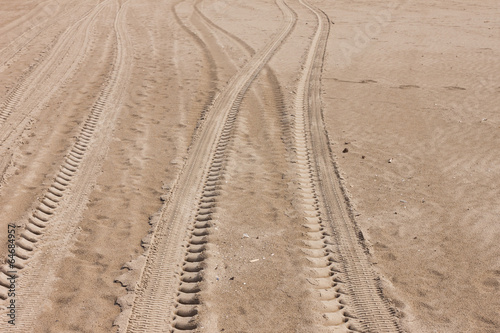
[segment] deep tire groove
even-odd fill
[[[295,108],[296,113],[294,127],[297,164],[300,191],[306,221],[304,225],[306,238],[304,252],[311,265],[309,281],[320,304],[320,313],[324,320],[321,325],[343,331],[379,332],[400,332],[396,318],[380,291],[375,274],[372,269],[363,247],[358,241],[358,229],[353,218],[349,213],[348,203],[338,177],[338,172],[334,164],[322,116],[320,94],[320,81],[330,23],[326,14],[310,5],[303,0],[298,0],[317,16],[318,27],[312,42],[298,87]]]
[[[216,209],[216,199],[219,194],[219,190],[221,185],[220,180],[223,176],[224,162],[228,145],[231,141],[234,124],[239,110],[240,101],[238,99],[233,105],[229,114],[221,135],[216,146],[216,153],[212,159],[209,169],[204,181],[203,193],[198,203],[197,212],[189,228],[190,235],[179,281],[178,290],[174,307],[173,328],[185,331],[198,329],[197,319],[198,309],[197,304],[186,304],[186,299],[199,299],[200,285],[203,281],[203,273],[207,239],[204,237],[209,235],[210,231],[212,216]]]

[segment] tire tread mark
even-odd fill
[[[20,256],[16,251],[16,262],[18,262],[18,268],[22,269],[33,254],[34,244],[42,237],[44,230],[49,223],[52,216],[57,209],[59,200],[62,199],[65,190],[69,187],[74,175],[78,169],[78,165],[81,160],[75,162],[71,160],[71,155],[68,154],[53,182],[40,202],[41,202],[28,219],[25,232],[21,233],[20,238],[16,241],[16,245],[20,248],[24,250]],[[102,111],[94,107],[84,124],[82,130],[88,127],[88,122]],[[95,14],[89,18],[91,22],[103,8],[103,6],[98,6],[92,11]],[[80,134],[75,142],[71,151],[75,151],[75,147],[79,146],[81,141]],[[56,190],[60,195],[60,199],[54,200],[53,195]],[[7,299],[2,297],[3,293],[0,286],[0,298],[4,300]],[[35,233],[31,230],[37,230],[39,233]],[[85,18],[90,16],[89,11]]]
[[[325,266],[331,270],[331,277],[314,279],[312,284],[315,288],[319,287],[328,298],[325,307],[329,312],[323,314],[325,326],[337,325],[348,331],[375,332],[401,332],[396,318],[387,301],[383,296],[375,273],[372,268],[364,250],[364,245],[358,238],[358,228],[349,208],[349,202],[340,181],[338,170],[334,160],[323,118],[321,106],[321,76],[329,31],[330,21],[325,13],[309,4],[304,0],[298,1],[317,16],[318,26],[304,67],[304,71],[299,83],[296,104],[297,116],[295,122],[297,153],[297,159],[302,167],[298,171],[302,179],[311,179],[302,181],[305,199],[313,198],[314,202],[304,200],[305,213],[308,218],[305,227],[309,229],[306,234],[310,240],[306,241],[308,258],[313,265],[319,265],[320,270],[312,269],[318,274],[325,274]],[[337,293],[328,295],[329,289]],[[327,229],[333,231],[329,235]]]
[[[182,293],[174,286],[179,286],[182,272],[201,272],[203,268],[198,265],[203,255],[183,256],[182,248],[197,245],[202,245],[208,242],[208,229],[193,227],[196,231],[188,229],[188,221],[194,220],[200,223],[198,216],[193,216],[191,212],[197,201],[201,204],[214,203],[218,194],[217,190],[210,189],[205,191],[202,180],[218,178],[222,166],[211,168],[210,164],[216,154],[222,157],[230,137],[222,138],[224,127],[233,125],[232,112],[236,113],[244,95],[251,83],[290,32],[295,23],[295,17],[292,11],[282,0],[278,0],[277,4],[283,13],[284,23],[271,42],[255,55],[229,82],[226,89],[220,93],[208,115],[207,119],[201,126],[198,132],[199,136],[190,149],[190,153],[167,201],[161,211],[154,225],[153,235],[145,255],[145,263],[140,274],[139,281],[134,288],[132,307],[124,315],[128,317],[125,324],[120,325],[119,332],[160,332],[177,330],[174,325],[183,330],[197,329],[196,320],[189,316],[178,319],[179,314],[194,314],[198,311],[192,308],[178,312],[175,320],[168,321],[168,315],[172,313],[175,306],[196,305],[200,303],[200,297],[191,284],[187,290],[191,293]],[[189,242],[182,242],[189,237]],[[199,166],[206,166],[200,170]]]
[[[30,93],[29,89],[33,82],[46,74],[42,65],[42,69],[38,69],[38,66],[42,63],[42,60],[38,60],[34,66],[30,66],[27,71],[26,70],[18,81],[19,82],[12,90],[5,100],[3,104],[0,108],[0,126],[3,126],[4,124],[15,109],[17,104]],[[90,9],[77,21],[70,27],[63,32],[56,42],[49,44],[45,49],[43,53],[46,57],[50,55],[50,51],[54,48],[54,52],[64,49],[69,49],[66,45],[69,42],[74,41],[74,32],[80,27],[82,22],[92,14],[97,15],[94,8]],[[48,66],[52,63],[58,63],[54,60],[49,62]],[[2,137],[2,143],[4,145],[5,137]],[[37,73],[38,70],[41,73]]]
[[[25,130],[26,125],[33,122],[32,117],[37,115],[59,87],[64,85],[85,59],[89,45],[91,27],[91,23],[104,7],[105,1],[88,10],[60,36],[57,40],[46,47],[45,53],[46,62],[39,60],[38,65],[32,66],[21,76],[20,81],[13,89],[0,107],[0,188],[8,177],[6,173],[12,161],[14,147],[18,144],[17,139]],[[82,26],[85,31],[85,38],[82,45],[75,50],[75,59],[71,59],[64,71],[57,68],[71,52],[62,52],[69,49],[76,42],[75,35]],[[50,90],[41,96],[35,93],[40,86],[47,86],[46,80],[55,75],[61,75],[57,79],[58,83],[50,86]]]
[[[290,150],[292,143],[291,144],[290,120],[284,106],[284,97],[279,82],[275,73],[269,64],[266,64],[265,68],[267,77],[277,102],[276,108],[280,110],[281,122],[282,139],[288,151]],[[251,56],[255,55],[255,50],[248,44],[245,41],[217,24],[208,17],[200,10],[199,5],[203,0],[197,0],[195,4],[195,10],[208,25],[224,34],[234,41]],[[268,93],[268,89],[264,89],[264,93]],[[294,14],[296,16],[295,11]]]
[[[90,135],[84,140],[88,148],[75,159],[74,147],[68,152],[57,176],[68,180],[68,185],[60,184],[55,180],[47,191],[41,202],[28,219],[27,228],[16,241],[19,251],[14,265],[18,270],[19,284],[25,297],[20,309],[24,314],[20,323],[15,325],[19,332],[32,331],[37,314],[41,309],[40,305],[50,293],[50,286],[54,279],[54,269],[67,252],[73,240],[79,219],[86,204],[86,200],[106,151],[106,147],[110,143],[113,126],[120,109],[119,105],[124,95],[124,87],[119,84],[126,84],[130,70],[130,58],[125,53],[131,43],[125,31],[124,16],[127,1],[120,5],[113,24],[116,35],[116,49],[114,62],[104,85],[92,107],[89,115],[81,128],[80,133],[86,132]],[[10,276],[8,264],[0,265],[0,279]],[[98,13],[111,2],[106,0],[93,7]],[[5,299],[5,286],[0,284],[0,298]],[[43,238],[44,251],[36,251],[38,244]],[[74,146],[82,142],[81,135],[78,135]],[[99,126],[87,126],[97,120]],[[95,21],[98,15],[93,15],[90,21]],[[57,228],[63,235],[51,231]],[[23,270],[28,262],[33,266]]]

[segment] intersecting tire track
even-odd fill
[[[266,75],[266,78],[277,102],[276,108],[279,110],[281,121],[282,140],[285,145],[287,150],[291,149],[292,145],[291,141],[290,120],[286,111],[282,89],[278,79],[274,71],[268,63],[264,67]],[[236,44],[247,52],[249,56],[253,56],[255,54],[255,50],[248,44],[245,41],[218,25],[205,15],[197,6],[204,0],[197,0],[195,4],[195,10],[206,23],[213,28],[214,31],[219,31],[235,41]],[[263,89],[263,93],[265,94],[269,93],[269,89]],[[259,89],[260,85],[255,88]],[[293,15],[296,15],[295,11]]]
[[[318,24],[298,86],[295,104],[295,121],[294,125],[297,171],[305,218],[306,237],[303,250],[311,265],[309,282],[312,286],[318,302],[321,316],[325,320],[320,324],[325,328],[340,332],[358,331],[365,332],[400,332],[394,313],[383,296],[375,274],[371,267],[363,247],[358,238],[359,231],[352,216],[349,211],[344,192],[340,183],[322,116],[320,93],[320,81],[330,22],[325,13],[313,7],[303,0],[298,1],[316,15]]]
[[[237,116],[238,108],[232,108],[224,127],[207,175],[204,182],[203,195],[199,202],[194,220],[188,228],[190,234],[182,268],[179,279],[177,299],[174,306],[173,330],[188,331],[196,330],[200,324],[196,320],[200,299],[199,294],[203,277],[205,254],[208,250],[208,241],[205,237],[209,235],[212,216],[215,212],[217,204],[218,190],[223,190],[221,180],[224,176],[226,152],[234,134],[233,126]],[[218,31],[225,35],[251,56],[256,52],[241,39],[214,23],[199,10],[198,5],[201,1],[197,0],[194,5],[195,12],[215,35]],[[266,63],[266,79],[273,83],[271,91],[263,88],[262,94],[272,93],[278,104],[283,101],[278,81],[271,68]],[[277,105],[278,109],[282,109],[282,105]]]
[[[277,3],[287,18],[277,38],[254,56],[233,78],[226,89],[219,95],[198,131],[198,138],[190,149],[190,155],[156,226],[153,240],[147,254],[147,260],[137,289],[127,331],[133,332],[182,331],[196,330],[199,326],[197,320],[200,286],[203,281],[204,262],[208,246],[211,221],[215,209],[228,144],[231,140],[233,127],[242,99],[250,85],[291,30],[296,17],[282,0]],[[313,285],[322,308],[322,315],[326,320],[324,325],[337,331],[400,332],[395,318],[380,292],[375,275],[358,240],[358,230],[348,211],[341,185],[336,177],[338,173],[334,163],[320,108],[320,78],[329,25],[326,15],[301,0],[299,1],[317,15],[318,26],[298,89],[294,129],[298,176],[306,220],[307,238],[304,242],[304,250],[311,265],[309,283]],[[26,228],[17,242],[16,261],[15,267],[20,271],[36,253],[37,244],[42,238],[52,221],[72,194],[71,189],[89,156],[97,132],[102,129],[105,106],[116,88],[119,74],[124,65],[119,45],[117,59],[108,83],[92,108],[91,112],[53,183],[28,221]],[[0,299],[6,299],[9,266],[0,266]],[[125,38],[122,30],[116,27],[125,4],[120,8],[115,24],[118,40]],[[251,48],[238,38],[226,31],[228,35],[250,52]],[[95,159],[86,169],[94,171],[99,159]],[[98,12],[88,21],[90,26]],[[86,194],[80,193],[78,198],[84,198]],[[224,30],[211,22],[216,29]],[[165,272],[172,272],[170,276],[165,276]],[[197,213],[191,214],[194,206]],[[111,114],[106,120],[114,119]],[[32,300],[32,307],[38,304]]]
[[[226,89],[220,93],[208,115],[198,131],[199,135],[191,147],[189,156],[167,202],[154,226],[154,233],[146,254],[146,262],[142,270],[139,281],[135,288],[135,292],[127,323],[120,327],[120,331],[135,332],[155,332],[196,330],[198,326],[196,317],[198,309],[200,284],[203,278],[204,259],[207,246],[211,216],[218,193],[217,188],[223,165],[225,149],[231,137],[231,130],[242,99],[249,86],[290,32],[295,23],[295,17],[292,11],[282,0],[277,1],[285,19],[277,35],[242,68],[229,82]],[[197,206],[197,214],[191,213]]]
[[[65,158],[54,181],[27,222],[26,229],[16,241],[16,254],[14,267],[19,271],[17,279],[20,292],[19,298],[21,306],[18,310],[22,322],[16,326],[17,331],[24,332],[32,331],[37,314],[41,311],[41,306],[50,294],[50,288],[57,264],[67,253],[74,240],[78,224],[86,205],[90,191],[95,181],[108,147],[124,94],[126,84],[130,75],[130,59],[126,52],[131,43],[125,30],[124,15],[128,1],[120,6],[113,25],[116,33],[116,44],[115,59],[106,84],[91,109],[91,113],[84,123],[75,143]],[[6,264],[0,266],[0,297],[5,300],[10,267]],[[43,251],[36,250],[43,246]],[[28,268],[24,269],[28,263]]]
[[[288,150],[291,146],[290,141],[291,135],[289,125],[289,120],[286,115],[284,104],[284,97],[277,77],[274,71],[268,63],[263,67],[266,79],[269,84],[269,89],[261,85],[256,85],[253,90],[248,92],[258,98],[261,95],[266,95],[270,93],[274,94],[274,99],[278,101],[276,107],[280,114],[281,120],[281,128],[282,134],[281,138],[284,142]],[[209,28],[216,37],[219,32],[228,37],[228,39],[233,41],[234,45],[241,49],[246,53],[247,53],[249,58],[255,54],[255,50],[243,40],[214,22],[201,11],[199,6],[204,0],[195,0],[194,7],[196,13]],[[295,16],[297,14],[291,9]]]
[[[290,117],[285,108],[285,99],[283,95],[283,92],[276,74],[269,64],[266,64],[265,69],[268,82],[277,101],[276,107],[279,111],[281,120],[281,130],[282,134],[281,138],[288,152],[292,147],[292,136],[290,122]],[[251,56],[255,55],[255,50],[242,39],[218,25],[209,18],[196,6],[204,0],[197,0],[195,9],[206,23],[215,29],[221,32],[233,40]],[[268,89],[264,89],[264,93],[269,93]]]
[[[313,294],[319,301],[319,308],[322,316],[325,320],[323,324],[328,327],[334,327],[336,331],[357,331],[350,310],[346,305],[347,301],[342,295],[346,290],[345,283],[342,283],[341,268],[339,264],[340,259],[332,253],[338,252],[331,248],[332,240],[320,216],[319,194],[316,194],[314,182],[318,180],[314,175],[309,154],[304,136],[306,135],[305,120],[305,114],[301,108],[296,116],[294,132],[296,140],[294,149],[296,153],[295,159],[299,164],[307,163],[306,169],[299,167],[299,183],[301,188],[300,192],[304,205],[304,212],[308,213],[304,226],[306,230],[306,236],[304,252],[309,255],[308,259],[311,265],[309,269],[310,275],[308,282],[315,287]],[[217,25],[207,17],[196,7],[197,12],[209,25],[225,34],[234,40],[250,54],[254,53],[253,49],[242,40]],[[280,87],[276,77],[268,65],[266,64],[268,80],[274,83],[273,88]],[[189,329],[195,327],[195,321],[184,320],[178,328]],[[197,312],[194,306],[189,307],[184,305],[181,312],[183,315]],[[288,136],[289,125],[283,125],[285,142]],[[279,99],[282,92],[278,91],[273,91]],[[298,101],[303,105],[303,97]],[[287,120],[282,114],[282,122]],[[327,250],[328,255],[321,258]],[[318,258],[317,248],[321,251]]]
[[[204,19],[206,23],[213,27],[213,28],[222,32],[229,37],[237,42],[241,46],[251,55],[255,54],[255,50],[252,48],[245,42],[240,38],[228,31],[221,27],[215,23],[209,18],[198,8],[198,4],[202,2],[204,0],[197,0],[194,7],[196,12]]]

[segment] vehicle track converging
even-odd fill
[[[291,10],[282,0],[276,1],[283,14],[284,20],[280,29],[271,42],[256,54],[229,82],[226,89],[219,94],[198,132],[198,136],[190,149],[190,153],[168,200],[155,224],[153,237],[146,254],[146,262],[135,290],[134,298],[127,323],[120,326],[120,331],[135,332],[159,332],[196,329],[198,325],[196,321],[199,286],[203,278],[204,259],[211,218],[217,195],[217,182],[221,175],[226,148],[231,136],[231,130],[242,99],[249,86],[290,32],[295,23],[295,16]]]
[[[500,268],[496,216],[500,211],[499,163],[495,164],[499,145],[497,104],[500,100],[497,67],[500,45],[491,44],[499,21],[492,20],[494,1],[457,0],[450,4],[433,4],[440,18],[428,15],[429,3],[404,1],[211,0],[0,0],[0,230],[0,333],[61,332],[123,333],[200,332],[400,333],[417,330],[500,332]],[[464,310],[462,298],[472,300]]]
[[[298,1],[317,16],[318,26],[310,47],[297,89],[294,129],[299,190],[302,200],[305,219],[304,227],[306,231],[303,251],[310,264],[308,281],[311,285],[313,297],[317,298],[318,310],[324,320],[319,324],[323,330],[371,332],[400,332],[395,316],[382,295],[374,273],[358,237],[359,231],[350,213],[334,162],[322,116],[321,103],[321,75],[330,22],[326,15],[303,0]]]

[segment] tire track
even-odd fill
[[[194,7],[196,12],[200,15],[205,22],[216,30],[220,31],[224,34],[230,38],[234,40],[244,49],[251,55],[255,55],[255,50],[251,47],[245,42],[243,40],[232,33],[224,29],[215,23],[209,18],[200,10],[198,5],[204,0],[197,0]],[[268,67],[267,64],[266,67]]]
[[[289,122],[289,118],[284,106],[284,96],[277,77],[273,69],[267,64],[264,66],[266,79],[269,83],[269,87],[272,87],[271,91],[275,96],[274,98],[279,102],[277,108],[280,110],[282,131],[282,139],[289,150],[291,147],[291,136]],[[195,10],[204,22],[212,28],[214,32],[219,31],[234,41],[236,45],[246,52],[249,56],[253,56],[255,54],[255,50],[248,44],[245,41],[218,25],[209,18],[200,10],[198,6],[204,0],[197,0],[195,4]],[[269,94],[269,89],[263,89],[262,94]],[[256,86],[257,90],[262,86]],[[295,11],[293,15],[296,15]]]
[[[61,7],[60,6],[57,1],[50,0],[39,3],[19,17],[15,18],[6,24],[0,27],[0,33],[5,39],[9,40],[4,48],[0,48],[0,55],[6,49],[15,44],[17,40],[30,31],[47,22],[51,18],[46,16],[43,14],[53,15],[53,9]],[[33,20],[37,22],[37,24],[32,24]]]
[[[200,128],[198,138],[191,147],[189,156],[167,202],[153,223],[154,233],[144,257],[145,264],[140,274],[139,282],[131,288],[136,292],[120,300],[121,304],[129,303],[130,308],[122,307],[122,315],[117,322],[122,332],[158,332],[196,329],[200,286],[203,280],[203,270],[208,240],[210,224],[218,194],[218,181],[221,177],[226,147],[231,138],[231,130],[242,99],[249,86],[290,32],[295,22],[295,17],[290,9],[282,0],[276,1],[283,13],[285,19],[280,30],[269,44],[255,55],[232,79],[227,88],[220,93],[206,119]],[[196,206],[197,214],[191,213]]]
[[[48,46],[45,52],[47,60],[39,66],[32,67],[24,74],[0,107],[0,173],[0,186],[6,179],[5,171],[11,161],[13,149],[18,143],[16,142],[29,124],[33,122],[32,118],[37,116],[50,99],[72,76],[87,56],[89,47],[92,41],[91,35],[95,18],[104,8],[109,1],[105,1],[85,12],[82,17],[63,33],[54,46]],[[84,37],[80,42],[76,37],[82,31]]]
[[[265,69],[265,74],[276,100],[279,101],[277,107],[280,111],[281,121],[282,140],[287,148],[288,151],[293,146],[291,140],[292,136],[290,128],[290,117],[286,110],[285,105],[283,92],[276,74],[270,65],[266,64]],[[255,55],[255,50],[248,44],[245,41],[218,25],[209,18],[196,6],[195,9],[206,23],[235,41],[239,46],[240,48],[244,50],[251,56]],[[204,0],[197,0],[197,4],[199,4]],[[266,95],[269,91],[265,89],[264,92]],[[295,11],[293,15],[296,15]]]
[[[223,82],[234,76],[237,71],[239,66],[228,50],[224,46],[219,35],[215,33],[213,28],[204,18],[197,9],[196,1],[192,6],[193,10],[191,17],[191,21],[194,27],[196,27],[199,32],[207,42],[207,46],[210,47],[212,55],[220,62],[219,67],[226,70],[221,72],[219,76],[219,80]]]
[[[89,10],[76,22],[62,34],[58,41],[53,47],[53,52],[51,47],[45,50],[47,61],[40,69],[36,68],[30,68],[26,74],[21,78],[19,83],[13,88],[11,93],[7,97],[0,110],[0,128],[2,131],[0,138],[0,143],[4,145],[10,133],[15,129],[15,125],[7,124],[6,122],[23,98],[33,95],[35,89],[39,89],[44,79],[47,79],[54,75],[54,66],[60,66],[64,59],[68,59],[67,50],[72,48],[75,42],[74,36],[79,29],[85,26],[84,22],[88,25],[103,7],[104,2]],[[84,54],[81,50],[86,50],[86,45],[75,49],[80,49],[79,55],[81,58]],[[17,119],[12,119],[11,123],[18,123]],[[62,59],[56,56],[62,53]],[[77,66],[72,65],[71,70]],[[67,79],[67,77],[63,77],[62,81]]]
[[[16,56],[19,52],[29,44],[45,30],[50,26],[49,22],[56,14],[60,7],[59,3],[56,1],[46,1],[49,3],[42,6],[42,4],[38,4],[36,9],[34,9],[25,15],[11,22],[7,26],[0,28],[0,33],[5,39],[9,39],[11,34],[13,39],[4,47],[0,51],[0,74],[8,67],[7,63],[12,64],[12,58]],[[20,35],[13,36],[16,33],[8,33],[12,30],[25,29]],[[65,11],[60,15],[64,15]]]
[[[59,172],[32,215],[28,219],[26,228],[16,242],[17,246],[15,267],[21,271],[17,280],[19,292],[16,296],[20,304],[17,314],[21,321],[15,328],[21,332],[32,331],[37,315],[47,303],[57,264],[66,255],[78,231],[77,227],[87,203],[88,196],[97,177],[99,169],[106,154],[113,130],[130,73],[130,59],[127,55],[127,50],[131,44],[126,33],[125,20],[127,1],[119,9],[115,17],[114,28],[116,35],[116,45],[115,59],[107,82],[97,99],[74,144],[61,166]],[[0,295],[5,300],[6,280],[9,269],[7,265],[1,265],[0,270]],[[98,18],[94,15],[93,20]]]
[[[24,14],[13,19],[6,24],[0,27],[0,34],[8,37],[9,33],[13,30],[17,30],[21,29],[25,26],[27,21],[31,21],[37,18],[41,12],[45,12],[49,6],[54,5],[59,6],[58,1],[54,0],[46,0],[38,3],[32,8],[27,10]],[[34,28],[32,25],[30,28]]]
[[[295,119],[294,128],[298,179],[305,217],[305,238],[303,251],[311,265],[309,283],[318,302],[318,309],[323,320],[319,325],[328,330],[371,332],[400,332],[394,313],[383,296],[376,276],[364,251],[362,237],[349,210],[348,201],[341,186],[337,169],[334,163],[322,117],[320,94],[320,81],[323,61],[329,30],[329,18],[321,11],[314,8],[304,1],[298,1],[317,16],[318,26],[308,53],[303,72],[299,81],[295,103]]]
[[[174,16],[177,23],[195,42],[201,49],[203,53],[205,60],[208,65],[209,69],[206,79],[209,85],[209,91],[208,95],[205,99],[205,103],[202,107],[201,113],[199,117],[193,134],[192,141],[196,138],[198,130],[201,125],[206,118],[206,115],[209,109],[213,106],[213,102],[216,96],[217,88],[218,77],[217,66],[215,60],[213,56],[210,52],[204,40],[199,37],[188,25],[184,23],[178,14],[176,8],[179,4],[183,2],[184,0],[175,3],[171,6],[171,10]]]
[[[57,1],[46,1],[49,3],[35,13],[29,13],[22,17],[15,20],[1,30],[15,30],[10,25],[14,25],[15,29],[27,28],[20,35],[12,36],[12,41],[0,50],[0,73],[4,72],[5,70],[17,61],[16,56],[19,56],[22,50],[28,47],[35,39],[54,25],[58,23],[58,18],[64,18],[69,13],[74,13],[77,6],[82,3],[76,1],[64,5],[64,9],[61,10],[62,5]],[[34,65],[30,65],[27,72],[31,72],[44,59],[38,59]],[[64,31],[59,31],[51,38],[56,41]],[[52,42],[43,53],[46,54],[51,47],[55,44]],[[42,6],[39,3],[37,7]],[[0,34],[5,35],[1,31]],[[3,38],[9,38],[9,36]]]

